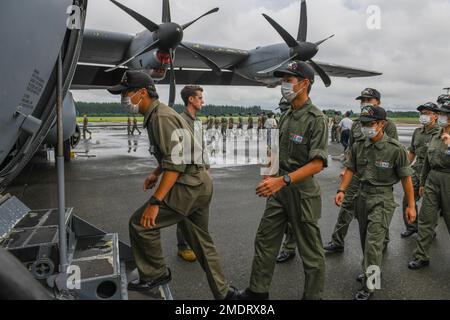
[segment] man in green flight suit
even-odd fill
[[[346,191],[344,200],[339,212],[336,224],[332,236],[331,241],[323,248],[329,253],[335,253],[344,251],[345,238],[347,234],[349,226],[355,216],[354,209],[354,198],[359,189],[359,178],[358,173],[354,174],[350,184]],[[362,94],[355,99],[360,101],[361,110],[369,105],[376,106],[380,106],[381,102],[381,95],[378,90],[371,88],[366,88],[360,93]],[[349,142],[349,146],[347,150],[351,150],[354,143],[366,140],[362,132],[362,126],[360,120],[355,120],[352,125]],[[383,130],[390,138],[398,140],[398,133],[395,125],[391,120],[387,120]],[[385,249],[389,241],[389,232],[387,234],[386,232]],[[344,176],[346,169],[340,175]]]
[[[360,237],[363,254],[362,268],[363,274],[359,277],[364,285],[355,295],[356,300],[369,300],[376,289],[381,289],[381,268],[384,242],[396,206],[393,193],[393,186],[401,180],[408,202],[408,206],[405,212],[408,223],[414,222],[416,215],[413,184],[411,178],[413,171],[410,165],[406,149],[397,141],[387,136],[382,129],[386,123],[386,113],[383,108],[374,106],[365,106],[361,112],[360,121],[365,140],[356,142],[351,149],[349,157],[345,165],[347,169],[343,177],[335,198],[336,205],[341,206],[347,189],[355,173],[359,176],[360,186],[355,198],[355,212],[359,225]]]
[[[160,229],[179,223],[187,241],[195,253],[205,273],[212,292],[215,299],[233,299],[237,292],[226,280],[212,239],[208,231],[209,207],[212,196],[212,181],[206,170],[201,167],[202,159],[193,158],[189,151],[183,148],[186,139],[195,144],[192,130],[176,111],[159,101],[153,79],[146,72],[134,71],[126,71],[120,83],[108,89],[111,94],[121,94],[123,106],[132,114],[140,113],[144,115],[144,125],[147,129],[150,142],[150,151],[160,164],[144,181],[144,190],[154,188],[160,178],[160,183],[148,202],[144,203],[131,217],[129,223],[130,239],[134,257],[139,273],[139,279],[129,283],[128,290],[147,291],[160,285],[168,283],[171,279],[170,270],[166,267],[162,253]]]
[[[325,270],[325,260],[318,220],[321,216],[321,193],[319,185],[314,177],[327,166],[328,129],[323,114],[310,100],[309,93],[314,82],[314,71],[307,63],[300,61],[294,61],[288,64],[287,69],[274,72],[274,76],[283,78],[281,89],[283,97],[289,101],[292,106],[281,118],[279,129],[279,158],[280,168],[276,177],[265,177],[257,187],[256,192],[259,196],[267,197],[266,207],[257,232],[255,242],[255,251],[252,268],[249,287],[239,293],[238,298],[243,300],[262,299],[268,299],[268,294],[275,266],[277,256],[288,221],[291,224],[302,260],[305,276],[303,299],[321,299],[323,294]]]
[[[440,128],[437,122],[439,109],[437,105],[431,102],[418,106],[417,110],[420,112],[420,118],[419,120],[423,127],[418,128],[414,131],[409,151],[408,157],[414,171],[412,178],[413,180],[414,192],[417,208],[417,202],[420,198],[419,192],[420,184],[420,176],[425,159],[428,145],[434,135],[440,133]],[[406,230],[401,233],[401,237],[405,238],[410,236],[418,231],[418,218],[413,224],[409,224],[404,219]],[[405,211],[407,204],[407,199],[403,198],[403,211]]]
[[[429,250],[435,234],[435,228],[438,223],[439,213],[440,211],[450,234],[450,100],[442,104],[439,111],[438,125],[442,128],[439,133],[433,136],[429,144],[420,179],[420,195],[424,197],[419,215],[417,244],[413,254],[413,260],[409,262],[408,267],[411,269],[419,269],[429,265],[430,261]]]

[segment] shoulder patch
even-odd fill
[[[386,137],[388,138],[387,141],[388,143],[401,147],[403,147],[403,145],[398,141],[388,136]]]
[[[312,107],[307,111],[317,117],[325,117],[324,113],[318,108],[314,105],[312,105]]]

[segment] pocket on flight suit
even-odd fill
[[[375,169],[377,177],[377,181],[381,182],[382,183],[387,183],[392,181],[392,176],[395,175],[394,170],[394,165],[392,162],[380,160],[376,160],[375,163]]]
[[[307,142],[304,136],[291,133],[289,135],[289,149],[288,147],[289,156],[294,159],[301,162],[306,162],[308,159],[309,155]]]
[[[203,186],[203,182],[198,176],[194,175],[186,174],[181,174],[172,188],[169,192],[164,200],[165,203],[168,207],[185,216],[188,216],[199,195],[202,193]]]

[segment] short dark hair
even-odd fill
[[[190,97],[195,97],[198,91],[203,92],[203,88],[199,86],[195,86],[189,85],[190,86],[186,86],[182,89],[180,94],[185,105],[186,106],[188,106],[189,98]]]
[[[159,99],[159,96],[157,92],[149,89],[150,88],[129,88],[131,89],[127,89],[122,92],[122,95],[125,95],[131,92],[136,92],[142,89],[146,89],[147,92],[150,98],[155,99]]]

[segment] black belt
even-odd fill
[[[375,193],[381,192],[382,193],[387,192],[391,192],[393,191],[393,187],[392,185],[386,186],[378,186],[367,183],[361,183],[361,191]]]

